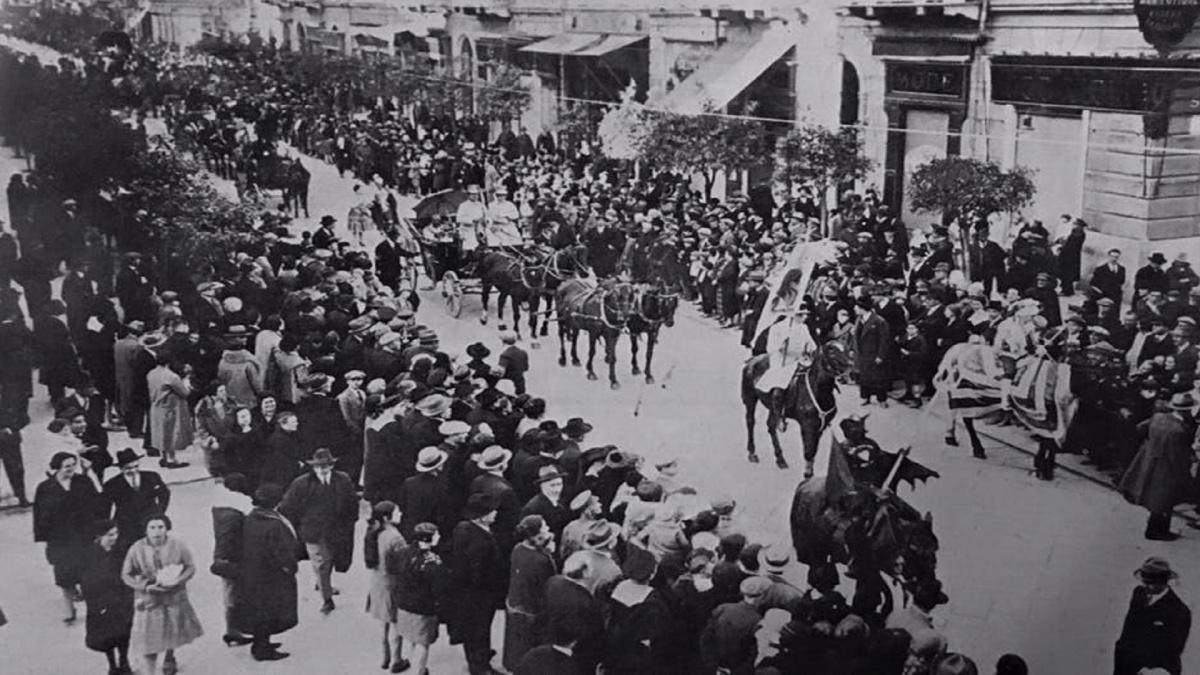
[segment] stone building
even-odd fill
[[[1200,1],[1150,0],[856,0],[841,3],[840,50],[854,70],[858,84],[858,106],[885,199],[899,209],[910,225],[926,226],[932,217],[912,212],[905,193],[905,178],[915,166],[933,157],[956,153],[1034,169],[1037,195],[1023,215],[1043,221],[1052,232],[1061,214],[1079,215],[1090,224],[1085,254],[1093,260],[1115,245],[1125,251],[1127,266],[1134,270],[1154,251],[1200,258],[1200,60],[1200,33],[1194,27]]]

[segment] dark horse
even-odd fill
[[[830,341],[817,350],[812,364],[806,371],[798,367],[790,380],[781,409],[784,417],[798,422],[801,434],[803,455],[806,463],[805,476],[811,476],[819,439],[836,414],[837,407],[834,395],[837,377],[849,367],[851,358],[841,344]],[[755,383],[768,366],[768,356],[764,354],[750,358],[742,369],[742,399],[745,409],[748,460],[754,464],[759,461],[754,442],[755,409],[760,402],[768,409],[767,428],[773,444],[777,466],[788,468],[778,437],[779,419],[771,404],[769,394],[756,390]]]
[[[655,381],[651,371],[652,361],[659,331],[663,325],[670,327],[674,325],[674,317],[678,304],[678,293],[665,291],[666,286],[660,284],[656,286],[646,286],[640,289],[637,302],[626,324],[630,337],[632,366],[631,371],[636,377],[644,370],[646,383],[652,385]],[[639,337],[642,333],[647,336],[645,364],[641,370],[638,364]]]
[[[616,390],[620,386],[615,373],[616,351],[616,342],[633,312],[638,299],[639,289],[631,283],[607,281],[599,285],[589,279],[569,279],[558,287],[555,300],[559,325],[560,354],[559,361],[560,366],[566,366],[566,342],[570,340],[572,365],[579,365],[580,361],[576,351],[576,341],[581,330],[589,334],[589,351],[587,363],[587,376],[589,380],[598,379],[593,366],[597,341],[602,338],[605,342],[605,361],[609,366],[610,387]]]
[[[285,208],[298,218],[302,210],[305,217],[309,217],[308,198],[311,175],[298,158],[279,158],[272,152],[252,154],[247,161],[247,176],[248,188],[254,190],[280,190]]]
[[[483,252],[474,270],[481,283],[482,312],[480,322],[487,323],[491,290],[495,288],[498,292],[498,318],[503,321],[505,299],[511,298],[514,331],[520,336],[520,302],[528,301],[530,336],[536,339],[538,332],[539,307],[543,296],[550,304],[555,290],[566,280],[589,273],[585,246],[575,246],[553,251],[540,257],[529,254],[496,249]],[[544,322],[541,329],[541,336],[548,335],[548,327]]]

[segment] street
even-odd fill
[[[1200,533],[1186,532],[1180,541],[1166,544],[1143,541],[1144,511],[1128,504],[1114,491],[1061,471],[1053,483],[1035,480],[1028,456],[985,438],[989,460],[973,459],[968,449],[944,446],[944,402],[931,413],[897,405],[869,408],[868,431],[887,451],[911,445],[912,458],[940,472],[941,477],[902,495],[920,510],[931,512],[940,544],[938,571],[951,602],[933,613],[952,650],[967,653],[987,672],[998,656],[1010,651],[1024,656],[1035,674],[1103,673],[1111,669],[1112,650],[1135,580],[1132,573],[1148,555],[1164,555],[1181,574],[1179,593],[1191,605],[1200,599],[1192,590],[1200,567]],[[655,462],[678,457],[682,481],[706,496],[733,496],[751,541],[788,541],[788,506],[803,469],[795,425],[783,435],[792,469],[778,470],[767,454],[759,465],[746,462],[743,411],[738,395],[741,364],[746,356],[736,331],[721,329],[684,302],[673,327],[663,329],[654,364],[654,386],[630,374],[628,339],[618,345],[619,390],[610,390],[606,381],[587,381],[581,367],[559,367],[556,325],[534,350],[527,335],[523,343],[530,353],[529,391],[548,401],[547,420],[580,416],[596,426],[586,445],[615,444]],[[213,547],[209,506],[217,485],[206,479],[194,451],[181,457],[194,465],[165,476],[176,484],[169,513],[175,520],[175,533],[193,550],[199,571],[188,589],[207,635],[179,652],[181,671],[190,675],[233,672],[358,673],[378,670],[382,630],[363,610],[369,580],[358,549],[351,573],[336,577],[338,610],[323,617],[307,566],[301,573],[300,626],[279,637],[292,658],[275,664],[253,663],[246,648],[228,649],[218,640],[223,630],[220,580],[208,571]],[[0,601],[10,625],[0,630],[0,663],[20,663],[25,674],[101,672],[103,658],[83,647],[83,619],[68,627],[59,620],[57,592],[40,545],[32,543],[30,511],[0,511],[0,546],[6,578]],[[470,342],[481,341],[498,353],[498,319],[480,325],[478,297],[469,297],[460,320],[448,316],[438,292],[423,292],[418,321],[435,329],[445,349],[457,357]],[[334,214],[343,237],[353,181],[338,178],[336,170],[310,159],[305,162],[312,174],[311,215],[298,227],[309,230],[321,215]],[[39,481],[48,459],[44,430],[50,414],[44,388],[37,386],[25,454],[29,485]],[[444,633],[432,651],[431,672],[465,672],[461,649],[448,646]],[[846,387],[839,397],[840,414],[860,411],[857,392]],[[1184,673],[1200,670],[1200,645],[1193,639],[1184,659]],[[0,165],[6,177],[22,165],[6,152]],[[761,452],[770,452],[760,409],[757,441]],[[827,462],[827,436],[816,464],[821,475]],[[112,434],[112,451],[125,447],[126,436]],[[793,565],[793,582],[804,584],[803,570]],[[492,627],[499,645],[501,620]]]

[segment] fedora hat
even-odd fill
[[[607,549],[614,545],[617,541],[619,532],[616,526],[608,520],[598,520],[591,525],[586,532],[584,540],[585,546],[590,549]]]
[[[126,447],[118,452],[116,456],[116,464],[120,467],[124,467],[125,465],[139,461],[143,456],[131,447]]]
[[[420,473],[424,473],[434,471],[442,467],[448,458],[448,454],[437,447],[429,446],[421,450],[418,454],[416,466],[416,470]]]
[[[327,214],[322,216],[320,220],[320,225],[332,224],[336,222],[336,217]]]
[[[1152,556],[1146,559],[1143,563],[1134,573],[1137,578],[1151,583],[1156,582],[1163,583],[1178,577],[1177,573],[1171,569],[1170,564],[1164,558]]]
[[[1167,262],[1165,256],[1160,252],[1154,252],[1148,257],[1148,261],[1155,264],[1163,264]]]
[[[351,334],[357,334],[365,331],[371,328],[375,323],[373,319],[369,316],[364,315],[356,318],[350,321],[347,327]]]
[[[569,418],[563,430],[566,436],[573,437],[582,436],[592,431],[594,427],[579,417]]]
[[[302,388],[307,391],[315,391],[327,385],[331,378],[327,375],[323,373],[315,373],[302,382]]]
[[[481,343],[477,342],[468,346],[465,353],[472,358],[481,359],[487,358],[491,353],[490,349]]]
[[[1172,410],[1182,411],[1187,410],[1192,410],[1195,406],[1195,400],[1189,392],[1183,392],[1173,395],[1169,405]]]
[[[558,479],[563,479],[566,475],[559,470],[557,466],[553,465],[547,465],[539,468],[537,477],[535,481],[537,485]]]
[[[336,458],[332,454],[330,450],[326,448],[318,448],[310,459],[306,460],[306,463],[313,466],[331,466],[336,462]]]
[[[451,399],[442,394],[432,393],[417,401],[416,408],[418,412],[427,417],[439,417],[444,414],[450,409],[451,403]]]
[[[512,456],[512,452],[498,445],[492,445],[483,450],[477,463],[478,467],[484,471],[492,471],[501,469],[507,465]]]

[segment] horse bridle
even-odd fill
[[[663,293],[651,288],[641,289],[637,290],[636,312],[639,317],[656,328],[662,325],[666,320],[665,315],[657,319],[651,318],[648,314],[645,308],[645,299],[649,296],[653,295],[659,298],[678,298],[678,293]]]

